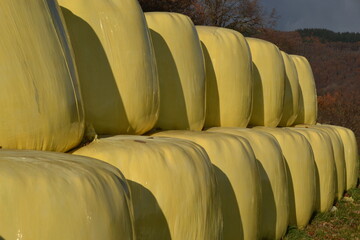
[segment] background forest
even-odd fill
[[[360,33],[337,33],[324,29],[301,29],[290,32],[284,32],[273,30],[279,17],[274,9],[270,12],[265,11],[258,0],[138,0],[145,12],[156,11],[165,11],[182,13],[191,17],[195,24],[200,25],[220,26],[236,30],[247,36],[257,37],[274,43],[282,50],[290,54],[304,55],[309,61],[312,67],[317,87],[319,110],[318,122],[343,126],[352,129],[357,137],[357,141],[360,147],[360,97],[359,93],[360,87]]]

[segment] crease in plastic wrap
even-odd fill
[[[356,187],[358,182],[359,176],[359,156],[358,147],[355,135],[353,131],[344,127],[324,124],[320,126],[326,126],[336,130],[339,135],[344,146],[345,167],[346,169],[346,183],[345,190],[348,190]]]
[[[300,88],[299,81],[295,64],[291,57],[286,53],[281,50],[281,54],[285,65],[285,87],[284,104],[283,115],[281,120],[279,126],[287,127],[292,126],[298,116],[299,108],[300,92]]]
[[[316,129],[304,128],[288,128],[301,134],[307,139],[311,146],[313,150],[316,169],[316,203],[316,212],[325,212],[331,209],[333,205],[335,199],[336,183],[336,168],[332,144],[331,139],[328,135],[322,131]]]
[[[298,116],[294,123],[295,124],[307,124],[312,125],[316,124],[317,120],[318,109],[317,100],[317,95],[315,82],[312,70],[310,65],[308,61],[305,57],[296,55],[290,55],[295,64],[297,70],[300,88],[300,92],[299,109]]]
[[[204,149],[192,142],[179,139],[138,136],[115,136],[106,138],[101,138],[75,151],[74,154],[94,157],[109,163],[121,170],[128,182],[131,190],[135,219],[135,231],[138,239],[172,239],[176,240],[191,239],[199,240],[208,239],[221,239],[223,225],[220,201],[214,169]]]
[[[314,155],[311,146],[305,137],[299,133],[281,128],[276,128],[256,127],[254,130],[267,132],[276,138],[281,148],[285,160],[288,179],[290,213],[289,220],[289,226],[296,226],[299,228],[303,228],[307,225],[311,218],[311,217],[315,210],[316,194],[316,181]]]
[[[206,98],[205,93],[206,89],[205,80],[205,64],[200,42],[196,29],[189,17],[176,13],[154,12],[145,14],[148,25],[150,29],[152,40],[154,47],[159,76],[160,92],[160,108],[159,119],[156,125],[156,129],[169,130],[202,130],[205,120],[205,103]]]
[[[200,26],[195,26],[201,42],[205,60],[206,68],[206,114],[205,127],[245,127],[248,125],[252,111],[252,102],[253,84],[251,76],[252,72],[252,63],[250,49],[244,37],[238,32],[228,29],[216,27]]]
[[[346,186],[346,167],[345,160],[344,145],[338,132],[333,128],[328,126],[316,125],[297,125],[294,127],[300,127],[317,129],[327,134],[330,138],[333,149],[335,164],[336,171],[335,192],[335,196],[337,200],[340,200],[343,196]]]
[[[0,233],[1,239],[11,240],[15,239],[60,240],[87,240],[106,239],[110,240],[123,239],[134,239],[133,214],[130,191],[125,179],[119,170],[110,165],[95,159],[62,153],[30,151],[26,150],[20,151],[0,150]]]
[[[259,230],[260,239],[280,239],[285,235],[289,221],[289,197],[287,177],[284,159],[279,144],[273,136],[266,133],[244,128],[211,128],[206,131],[226,133],[240,136],[248,140],[254,152],[257,162],[261,180],[262,201],[260,208],[260,214],[261,218],[259,224]]]
[[[53,0],[35,0],[31,1],[9,0],[2,0],[0,4],[1,13],[0,22],[1,39],[0,44],[0,76],[1,80],[0,97],[0,146],[4,149],[19,149],[42,150],[64,152],[69,150],[79,144],[82,138],[84,130],[84,112],[78,84],[78,79],[72,52],[57,2]]]
[[[159,86],[155,57],[144,14],[136,0],[110,0],[106,1],[92,0],[59,0],[65,19],[74,51],[78,69],[87,122],[93,126],[97,134],[142,134],[152,129],[157,120],[159,109]]]
[[[283,114],[283,110],[285,90],[285,69],[284,62],[278,47],[271,43],[263,40],[252,38],[246,38],[249,45],[252,57],[253,65],[252,77],[254,86],[253,87],[253,109],[251,118],[249,124],[252,126],[260,126],[275,127],[279,124]]]
[[[260,178],[255,157],[252,149],[247,140],[238,136],[220,133],[205,132],[185,131],[176,130],[178,131],[169,131],[157,132],[151,136],[157,136],[178,138],[195,142],[205,149],[214,168],[218,181],[219,190],[221,199],[221,206],[224,224],[223,235],[223,240],[243,239],[247,240],[258,239],[260,212],[261,195]]]

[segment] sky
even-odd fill
[[[301,28],[325,28],[337,32],[360,32],[360,0],[261,0],[265,8],[269,13],[274,7],[276,10],[278,15],[280,15],[276,28],[283,31],[289,31]]]

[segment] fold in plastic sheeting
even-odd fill
[[[278,126],[288,127],[286,126],[292,126],[296,119],[298,115],[299,109],[300,91],[300,87],[296,67],[293,60],[289,55],[282,51],[281,50],[282,57],[284,61],[286,73],[285,76],[285,85],[284,106],[282,118]]]
[[[205,127],[246,127],[250,119],[252,110],[252,100],[253,84],[251,76],[252,72],[252,65],[250,49],[244,37],[238,32],[228,29],[218,27],[196,26],[202,46],[205,59],[206,69],[206,114]]]
[[[4,239],[9,239],[66,240],[127,239],[135,239],[133,228],[133,213],[128,185],[122,174],[116,168],[98,160],[69,154],[31,151],[16,151],[0,150],[0,157],[0,217],[0,236]]]
[[[311,146],[313,150],[315,162],[316,170],[316,211],[321,212],[325,212],[329,210],[333,205],[335,199],[336,183],[336,169],[331,139],[327,134],[322,131],[316,129],[304,128],[288,128],[301,134],[307,139]]]
[[[71,49],[56,0],[35,0],[31,1],[11,0],[1,0],[0,29],[1,33],[0,50],[0,76],[1,80],[0,95],[0,146],[4,149],[19,149],[42,150],[64,152],[69,150],[79,144],[82,138],[84,130],[84,112],[79,91],[78,80]]]
[[[358,147],[355,135],[353,131],[349,129],[343,127],[331,125],[327,125],[325,124],[320,126],[326,126],[332,128],[336,130],[340,136],[341,139],[344,146],[344,153],[346,169],[346,185],[345,190],[348,190],[357,186],[359,175],[359,158]]]
[[[109,0],[105,1],[93,0],[59,0],[69,33],[76,60],[84,103],[87,123],[92,124],[97,134],[142,134],[152,129],[158,117],[159,105],[158,78],[154,53],[145,18],[137,0]]]
[[[154,47],[159,75],[160,89],[160,108],[159,119],[155,127],[163,130],[202,130],[205,119],[205,64],[200,42],[195,28],[190,18],[184,15],[173,13],[155,13],[145,13],[147,22],[149,26]]]
[[[289,195],[286,168],[281,149],[278,142],[276,140],[272,135],[266,133],[244,128],[211,128],[206,131],[227,133],[243,137],[248,140],[254,152],[256,157],[261,179],[262,199],[260,212],[261,219],[259,223],[259,231],[260,239],[280,239],[285,235],[289,221]]]
[[[176,240],[191,239],[201,240],[206,239],[221,239],[223,225],[220,202],[214,170],[204,149],[192,142],[173,138],[159,138],[140,136],[115,136],[97,140],[86,146],[75,151],[74,154],[89,156],[108,162],[121,170],[128,181],[131,191],[134,209],[135,221],[135,231],[138,239],[172,239]]]
[[[316,125],[297,125],[294,127],[300,127],[317,129],[323,131],[330,137],[333,149],[335,163],[336,171],[336,180],[335,184],[336,188],[335,195],[336,199],[339,200],[342,198],[346,187],[346,168],[344,150],[344,145],[338,132],[333,128],[328,126]]]
[[[316,195],[316,181],[314,155],[311,146],[305,137],[299,133],[281,128],[275,128],[257,127],[253,130],[263,131],[268,133],[275,137],[280,146],[285,159],[288,179],[289,196],[290,216],[289,226],[296,226],[299,228],[304,228],[308,223],[315,209]]]
[[[254,86],[253,89],[253,110],[249,125],[254,126],[261,126],[274,127],[278,126],[283,114],[283,110],[285,89],[285,69],[284,62],[278,47],[271,43],[263,40],[252,38],[246,38],[250,48],[253,64],[253,68],[252,77]]]
[[[163,131],[152,135],[158,136],[178,138],[192,141],[200,145],[205,149],[214,168],[218,180],[224,225],[223,236],[223,240],[243,239],[247,240],[258,239],[260,214],[261,193],[259,172],[253,151],[250,145],[246,139],[234,135],[208,132],[180,131]]]
[[[312,70],[310,65],[308,61],[305,57],[301,56],[294,55],[290,55],[295,64],[297,71],[299,82],[300,88],[300,92],[299,109],[298,116],[294,123],[295,124],[308,124],[312,125],[316,124],[318,107],[317,104],[317,96],[315,82]]]

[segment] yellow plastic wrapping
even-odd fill
[[[272,135],[266,133],[244,128],[211,128],[206,131],[227,133],[243,137],[248,140],[255,154],[257,161],[261,179],[262,199],[260,210],[261,219],[259,225],[259,231],[260,239],[280,239],[285,235],[289,221],[289,202],[288,185],[285,164],[280,146],[276,140]]]
[[[137,0],[109,0],[105,1],[95,0],[59,0],[65,19],[74,51],[78,69],[87,122],[92,124],[97,134],[142,134],[152,129],[157,120],[159,108],[159,89],[155,57],[145,18]]]
[[[250,48],[253,64],[253,68],[252,77],[254,86],[253,89],[253,109],[250,121],[250,125],[255,126],[259,126],[276,127],[279,123],[282,117],[285,91],[285,69],[284,62],[278,47],[271,43],[263,40],[252,38],[246,38]]]
[[[133,228],[133,214],[129,188],[123,175],[115,168],[103,162],[93,159],[69,154],[31,151],[14,151],[0,150],[0,238],[8,240],[32,239],[41,240],[92,240],[105,239],[109,240],[128,239],[135,239]]]
[[[157,133],[152,136],[173,137],[192,141],[200,145],[205,149],[214,168],[218,180],[221,199],[222,211],[224,224],[223,235],[223,240],[244,239],[252,240],[258,238],[259,220],[261,196],[260,179],[255,157],[252,148],[246,139],[240,137],[227,134],[207,132],[179,131],[166,131]]]
[[[348,190],[357,186],[359,175],[359,158],[358,147],[355,135],[353,131],[349,129],[343,127],[330,125],[323,125],[321,126],[326,126],[335,129],[340,136],[341,139],[344,146],[344,152],[346,171],[346,183],[345,190]]]
[[[290,225],[302,228],[306,226],[315,210],[316,194],[316,185],[315,170],[314,155],[311,146],[305,137],[299,133],[286,129],[259,127],[255,127],[256,130],[267,132],[276,138],[280,146],[285,159],[288,179],[290,211]]]
[[[1,33],[0,50],[0,76],[1,80],[0,95],[0,146],[4,149],[22,149],[43,150],[64,152],[74,147],[81,141],[84,130],[84,114],[78,83],[77,73],[74,64],[72,53],[59,11],[56,0],[35,0],[31,1],[9,0],[1,0],[0,29]]]
[[[286,72],[285,77],[285,87],[284,106],[282,118],[279,124],[281,126],[287,127],[288,126],[292,126],[296,119],[298,115],[299,107],[300,91],[300,87],[296,67],[292,59],[289,55],[282,51],[281,52],[285,67]]]
[[[128,181],[131,191],[134,209],[135,221],[135,231],[138,239],[172,239],[176,240],[193,239],[197,240],[210,239],[221,239],[222,229],[222,218],[220,206],[220,200],[217,189],[215,173],[204,149],[192,142],[178,139],[159,138],[140,136],[114,136],[97,140],[86,146],[75,151],[74,154],[89,156],[103,160],[115,166],[121,170]]]
[[[300,88],[299,112],[297,118],[293,124],[308,124],[312,125],[316,124],[317,118],[317,96],[315,82],[312,70],[310,65],[308,61],[305,57],[301,56],[294,55],[290,55],[295,64],[297,70]]]
[[[321,212],[325,212],[329,210],[332,206],[335,198],[336,180],[336,169],[333,150],[331,140],[329,136],[325,133],[321,131],[316,129],[304,128],[288,128],[301,134],[307,139],[311,146],[313,150],[316,168],[316,211]]]
[[[299,127],[312,128],[317,129],[323,131],[330,137],[333,149],[335,164],[336,169],[335,194],[336,199],[338,200],[342,198],[346,187],[346,167],[345,163],[344,146],[340,136],[338,132],[333,128],[327,126],[315,125],[297,125],[294,127]]]
[[[159,119],[156,125],[157,129],[170,130],[201,130],[204,124],[205,118],[205,65],[200,42],[195,28],[190,18],[184,15],[173,13],[158,13],[146,13],[145,16],[150,29],[152,39],[154,46],[159,75],[160,91],[160,108]]]
[[[205,127],[246,127],[250,119],[252,108],[252,90],[253,85],[251,76],[252,68],[251,54],[247,43],[244,37],[238,32],[228,29],[216,27],[198,26],[196,28],[202,44],[206,67],[206,114]]]

